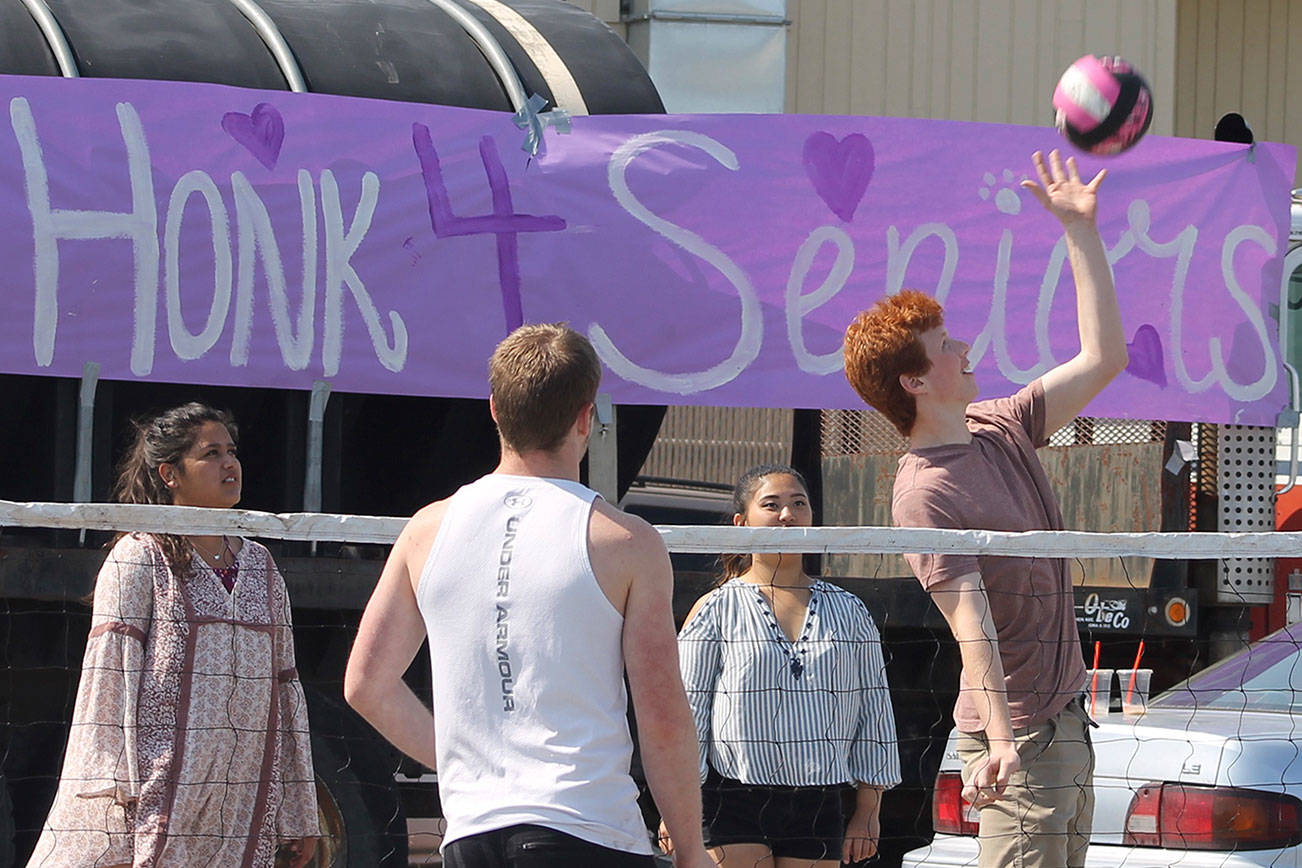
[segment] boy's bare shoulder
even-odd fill
[[[603,499],[597,499],[594,503],[590,521],[590,544],[596,547],[622,548],[637,554],[649,554],[664,553],[665,549],[659,533],[653,526],[641,518],[623,511],[609,504]]]
[[[400,541],[405,540],[410,544],[428,544],[436,536],[447,511],[450,498],[429,503],[416,512],[408,521],[400,535]]]

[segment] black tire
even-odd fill
[[[331,739],[314,733],[312,737],[313,760],[317,783],[318,810],[321,823],[321,838],[318,843],[316,857],[311,864],[316,868],[340,868],[381,864],[381,836],[361,794],[363,786],[346,759],[337,754]]]
[[[312,689],[307,691],[312,732],[312,750],[323,836],[314,865],[323,868],[406,868],[408,853],[406,820],[393,774],[397,766],[396,753],[341,702]]]

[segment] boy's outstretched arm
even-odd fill
[[[1045,395],[1046,435],[1073,420],[1095,396],[1127,366],[1128,356],[1112,273],[1096,223],[1097,192],[1107,173],[1103,169],[1088,183],[1082,182],[1074,158],[1069,157],[1064,164],[1058,151],[1052,150],[1046,163],[1043,153],[1037,151],[1033,156],[1038,182],[1028,180],[1021,183],[1062,223],[1076,288],[1077,318],[1080,349],[1075,357],[1047,372],[1041,379]]]

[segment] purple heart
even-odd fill
[[[277,109],[269,103],[258,103],[249,114],[230,112],[225,114],[221,121],[222,128],[237,142],[243,146],[268,170],[275,169],[285,134],[283,118]]]
[[[1156,329],[1151,324],[1143,324],[1138,328],[1132,341],[1127,344],[1129,359],[1126,370],[1134,376],[1156,384],[1162,388],[1166,387],[1167,381],[1164,369],[1164,357],[1161,338]]]
[[[1231,339],[1229,352],[1225,362],[1226,371],[1239,383],[1251,383],[1260,376],[1266,363],[1265,352],[1252,325],[1245,322],[1237,325]]]
[[[803,162],[806,173],[815,190],[832,212],[847,223],[852,220],[874,172],[875,162],[873,147],[867,137],[858,133],[850,134],[838,141],[831,133],[820,131],[809,136],[803,147]]]

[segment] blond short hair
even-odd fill
[[[562,323],[524,325],[514,331],[496,347],[490,360],[490,383],[499,433],[504,444],[515,452],[554,451],[561,443],[582,408],[595,400],[601,377],[601,363],[593,347],[585,337]]]

